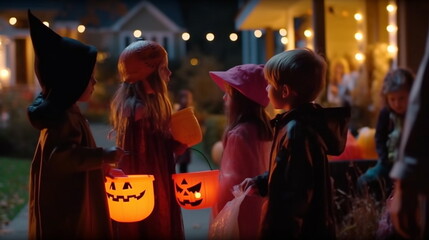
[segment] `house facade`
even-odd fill
[[[128,1],[118,2],[110,7],[96,1],[87,3],[70,1],[70,3],[40,5],[30,1],[26,4],[14,4],[12,0],[11,3],[0,3],[0,88],[19,86],[33,88],[36,92],[39,88],[34,71],[34,54],[29,33],[27,18],[27,10],[30,9],[38,18],[49,23],[50,27],[60,35],[77,39],[87,44],[94,45],[99,51],[98,62],[108,61],[116,62],[121,51],[130,43],[139,39],[153,40],[163,45],[169,54],[169,61],[178,61],[185,55],[186,49],[185,42],[180,38],[184,30],[183,21],[176,1],[152,1]]]

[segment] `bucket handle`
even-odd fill
[[[195,151],[202,155],[203,157],[206,161],[210,168],[210,170],[214,170],[213,169],[210,163],[210,162],[206,156],[199,150],[194,148],[188,148]]]

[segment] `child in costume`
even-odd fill
[[[117,90],[111,103],[111,118],[117,144],[130,153],[129,159],[120,163],[118,167],[128,174],[149,174],[154,175],[154,186],[155,204],[154,209],[150,216],[140,222],[130,223],[113,222],[115,238],[122,239],[184,239],[184,233],[181,209],[175,198],[175,190],[172,176],[175,172],[175,164],[174,153],[181,154],[186,147],[173,139],[170,130],[170,124],[172,108],[168,95],[167,85],[170,79],[171,72],[168,67],[168,60],[167,53],[161,45],[152,41],[140,40],[132,43],[124,49],[119,58],[118,67],[122,83]]]
[[[122,150],[115,147],[107,149],[96,147],[88,122],[82,114],[76,102],[81,101],[88,101],[93,91],[96,82],[93,72],[96,61],[97,50],[76,40],[59,36],[28,11],[28,16],[31,37],[36,57],[35,69],[42,91],[28,109],[28,116],[31,123],[34,127],[40,130],[40,135],[31,166],[30,177],[29,212],[29,239],[112,239],[112,230],[104,184],[104,177],[103,170],[109,164],[118,162],[124,154]]]
[[[209,74],[214,81],[225,93],[224,98],[226,110],[227,124],[223,140],[224,151],[221,160],[220,168],[219,191],[217,203],[212,210],[213,219],[221,211],[227,202],[231,201],[234,197],[232,193],[233,186],[237,185],[246,178],[255,176],[263,173],[268,170],[269,153],[272,142],[272,130],[269,117],[264,108],[269,104],[268,94],[266,90],[267,82],[264,77],[263,70],[263,65],[251,64],[245,64],[236,66],[224,72],[218,71],[213,71]],[[239,239],[251,239],[257,236],[260,220],[261,210],[264,199],[252,197],[248,197],[243,200],[241,205],[238,218],[239,234]]]
[[[274,128],[274,137],[268,173],[252,178],[247,178],[240,185],[241,189],[246,190],[250,186],[253,194],[268,197],[267,207],[263,209],[263,216],[260,239],[336,239],[333,209],[333,193],[328,164],[327,155],[338,155],[344,150],[350,113],[350,108],[324,108],[313,102],[322,90],[325,81],[326,65],[324,59],[309,49],[295,49],[289,51],[285,51],[274,56],[265,64],[264,73],[268,83],[268,94],[271,102],[276,109],[281,109],[285,112],[276,116],[272,121]]]
[[[375,185],[376,189],[380,189],[384,194],[385,198],[389,196],[392,189],[392,184],[389,173],[397,156],[397,150],[399,146],[401,132],[408,103],[408,98],[414,79],[414,74],[409,70],[402,68],[398,68],[388,73],[384,80],[382,91],[382,95],[384,99],[385,105],[380,111],[376,127],[375,137],[377,154],[379,158],[375,166],[367,170],[364,174],[359,177],[358,182],[360,188],[367,186],[373,187]],[[381,185],[386,187],[381,189],[377,187]]]

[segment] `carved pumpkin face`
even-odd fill
[[[154,198],[153,183],[154,179],[153,175],[129,175],[125,177],[106,178],[105,186],[111,218],[119,222],[131,222],[140,221],[149,216],[153,209],[154,205]]]
[[[212,171],[205,171],[201,172],[187,173],[173,174],[173,178],[175,183],[176,198],[179,205],[186,209],[198,209],[211,207],[215,202],[217,198],[219,170],[214,170]]]

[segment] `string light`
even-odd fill
[[[183,34],[182,32],[182,38],[184,41],[188,41],[190,38],[190,34],[188,32],[184,32]]]
[[[140,38],[142,35],[142,31],[140,30],[136,30],[133,32],[133,36],[136,38]]]
[[[11,25],[15,25],[17,22],[17,18],[15,17],[11,17],[9,20],[9,24]]]
[[[262,31],[258,29],[259,30],[255,30],[254,33],[254,35],[257,39],[258,38],[262,37]]]
[[[386,6],[386,10],[391,13],[395,12],[396,10],[396,6],[393,4],[389,4]]]
[[[279,34],[283,37],[285,37],[287,34],[287,30],[283,28],[279,30]]]
[[[50,26],[49,22],[47,21],[43,21],[43,24],[48,27]]]
[[[78,26],[77,29],[78,32],[81,33],[85,32],[86,28],[85,26],[81,24],[81,25]]]
[[[356,13],[355,12],[354,17],[356,21],[360,21],[364,18],[363,17],[361,13]]]
[[[360,53],[356,53],[355,55],[355,59],[360,62],[363,62],[365,58],[364,54],[359,52]]]
[[[397,26],[393,25],[394,24],[389,24],[386,28],[386,29],[389,33],[393,33],[397,31]]]
[[[288,38],[287,37],[283,37],[281,38],[281,42],[283,45],[287,45],[288,43]]]
[[[238,40],[238,35],[235,33],[231,33],[229,36],[230,40],[233,41],[233,42]]]
[[[190,64],[193,66],[195,66],[199,64],[199,60],[196,58],[191,58],[190,60]]]
[[[206,35],[206,39],[209,41],[213,41],[215,39],[215,35],[212,33],[207,33]]]
[[[304,36],[308,38],[312,37],[313,34],[311,30],[310,29],[306,29],[304,32]]]
[[[363,38],[363,34],[361,32],[357,32],[357,34],[356,32],[354,36],[356,40],[361,41]]]

